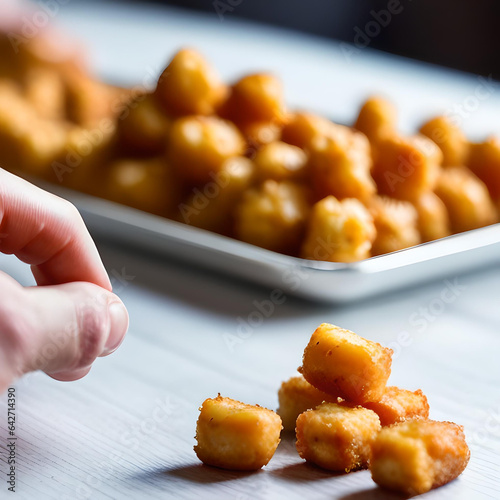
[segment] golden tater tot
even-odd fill
[[[391,136],[380,141],[377,145],[377,152],[374,161],[372,173],[380,193],[397,198],[412,200],[424,192],[434,189],[441,169],[442,153],[436,144],[425,136],[416,135],[408,137]]]
[[[254,156],[261,146],[274,142],[279,140],[281,133],[281,129],[280,125],[274,122],[268,122],[265,121],[261,122],[254,122],[239,124],[239,127],[246,141],[249,145],[250,154]]]
[[[179,184],[170,167],[162,157],[153,159],[130,159],[118,160],[110,165],[107,190],[108,198],[113,201],[155,214],[162,215],[171,215],[179,200]]]
[[[476,175],[486,184],[491,196],[495,201],[500,200],[500,137],[493,136],[481,143],[475,143],[470,145],[470,151],[467,165],[472,171]]]
[[[334,397],[317,389],[304,379],[302,375],[292,377],[288,380],[282,383],[278,393],[279,406],[277,413],[281,418],[283,423],[284,429],[292,432],[295,428],[297,417],[306,410],[313,409],[324,402],[337,402],[337,398]]]
[[[393,252],[419,244],[421,240],[420,234],[418,230],[418,216],[417,211],[413,205],[409,202],[382,196],[382,197],[377,196],[372,199],[370,203],[370,211],[373,217],[376,230],[376,237],[372,246],[372,254],[374,256]]]
[[[309,167],[311,171],[312,180],[319,197],[334,195],[337,199],[354,198],[362,200],[367,200],[376,192],[376,184],[371,176],[370,171],[372,165],[369,142],[364,134],[347,129],[338,134],[320,137],[313,140],[309,153]]]
[[[347,129],[347,127],[340,126],[323,117],[310,113],[299,112],[289,115],[282,130],[281,141],[294,145],[303,149],[307,149],[311,147],[313,141],[318,137],[323,137],[338,133],[338,129]]]
[[[238,238],[244,241],[267,249],[289,254],[296,254],[304,234],[306,222],[310,208],[308,190],[302,186],[286,181],[280,183],[272,180],[267,180],[259,188],[255,188],[246,192],[236,210],[235,232]]]
[[[350,402],[361,404],[368,402],[378,401],[383,397],[391,370],[391,360],[393,351],[374,342],[367,340],[348,330],[342,329],[334,325],[323,323],[315,330],[304,352],[302,364],[299,370],[307,381],[318,389],[336,397],[340,397]]]
[[[257,178],[263,181],[268,179],[272,179],[277,181],[286,180],[297,180],[304,179],[306,173],[307,159],[307,155],[301,148],[282,142],[276,141],[263,146],[256,154],[254,160]]]
[[[382,427],[390,425],[417,417],[428,418],[429,414],[429,405],[426,397],[421,390],[411,391],[392,386],[386,388],[382,398],[376,402],[364,403],[365,407],[374,411],[379,416]]]
[[[445,116],[438,116],[425,123],[420,129],[420,133],[426,136],[436,143],[441,150],[443,155],[443,166],[457,166],[464,165],[467,159],[468,151],[468,141],[461,129]]]
[[[219,171],[226,160],[234,156],[238,156],[243,154],[245,146],[243,138],[234,124],[216,117],[190,116],[177,119],[171,127],[167,149],[167,155],[169,160],[181,177],[194,183],[204,183],[210,181],[213,175]]]
[[[370,97],[363,105],[360,110],[354,127],[368,137],[370,141],[375,143],[380,140],[395,133],[397,122],[397,114],[395,106],[387,100],[380,97]]]
[[[334,196],[328,196],[314,205],[308,221],[306,234],[301,251],[301,256],[306,259],[336,262],[353,262],[369,258],[372,244],[376,236],[376,232],[372,217],[367,208],[359,201],[355,199],[346,199],[340,202]]]
[[[128,107],[125,111],[124,116],[118,122],[118,131],[120,147],[131,154],[152,156],[161,154],[166,150],[167,138],[171,124],[171,120],[159,109],[157,104],[151,95],[143,95],[138,100],[130,102]]]
[[[418,215],[418,229],[423,243],[445,237],[451,234],[449,215],[446,207],[442,200],[433,192],[429,191],[421,195],[415,200],[413,200],[413,204],[417,211]]]
[[[371,410],[361,407],[352,407],[344,406],[334,403],[323,403],[314,409],[306,411],[298,416],[296,424],[296,434],[297,438],[296,447],[300,457],[328,470],[348,472],[367,467],[369,462],[370,454],[370,447],[381,427],[377,414]]]
[[[234,157],[227,160],[212,180],[203,186],[194,189],[185,202],[179,204],[179,220],[193,226],[227,235],[231,235],[234,224],[234,208],[245,190],[249,188],[253,182],[255,169],[252,161],[244,157]]]
[[[446,205],[450,218],[451,228],[453,232],[460,232],[474,229],[497,222],[497,217],[496,210],[485,184],[466,167],[448,167],[441,172],[438,184],[436,188],[436,193]]]
[[[396,424],[382,429],[373,442],[370,468],[373,480],[380,486],[409,495],[418,495],[445,484],[456,478],[463,472],[469,461],[470,451],[466,443],[462,426],[449,422],[442,422],[420,419]]]
[[[222,116],[231,120],[237,123],[268,122],[280,123],[284,120],[285,111],[283,85],[279,79],[269,74],[262,73],[258,74],[252,74],[242,78],[232,86],[231,92],[227,101],[223,105],[220,112]]]
[[[272,457],[280,441],[281,419],[275,412],[257,405],[253,406],[228,398],[222,397],[220,395],[216,398],[204,400],[197,423],[196,435],[197,443],[194,449],[199,459],[205,464],[231,470],[241,470],[246,471],[257,470],[267,464]]]
[[[227,93],[227,88],[221,81],[214,68],[195,50],[183,49],[176,54],[160,76],[155,93],[156,98],[166,112],[175,116],[190,115],[210,115],[214,113],[216,108]]]

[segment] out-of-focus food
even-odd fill
[[[380,429],[380,420],[374,411],[358,406],[351,407],[334,403],[324,403],[311,410],[305,411],[298,416],[296,424],[296,447],[300,457],[325,469],[336,471],[348,472],[367,467],[369,462],[371,445],[375,439]]]
[[[379,417],[382,426],[386,426],[418,417],[424,418],[428,418],[429,414],[429,405],[426,397],[421,390],[411,391],[394,386],[386,387],[382,398],[378,401],[365,403],[364,406],[374,411]]]
[[[340,397],[354,403],[361,404],[378,401],[383,397],[391,370],[391,360],[393,351],[374,342],[365,339],[352,332],[330,324],[324,323],[318,327],[312,335],[308,344],[304,351],[302,365],[299,370],[307,381],[320,390],[334,397]]]
[[[235,234],[243,241],[271,250],[284,253],[296,253],[304,235],[307,218],[310,209],[309,200],[310,195],[306,187],[288,181],[278,182],[272,180],[267,180],[260,186],[245,192],[240,203],[236,209]]]
[[[306,235],[302,247],[301,256],[306,259],[336,262],[352,262],[364,259],[369,257],[373,242],[376,236],[376,231],[372,217],[367,208],[359,201],[355,199],[345,199],[340,201],[331,195],[314,204],[308,221]]]
[[[436,143],[441,150],[443,157],[442,166],[458,166],[466,164],[468,155],[469,144],[464,133],[451,119],[444,116],[438,116],[425,123],[420,129],[420,133],[426,136]]]
[[[197,443],[194,449],[199,459],[205,464],[226,469],[246,471],[257,470],[267,464],[272,457],[280,441],[280,434],[282,427],[280,418],[275,412],[257,405],[251,405],[220,396],[206,399],[201,406],[196,431],[196,437]]]
[[[288,431],[294,431],[297,418],[299,415],[307,410],[315,408],[323,402],[337,402],[337,398],[317,389],[304,379],[302,375],[292,377],[288,380],[283,382],[278,392],[279,407],[277,411],[282,420],[284,429]]]
[[[384,196],[378,196],[371,199],[370,209],[376,230],[376,237],[372,246],[372,255],[379,255],[396,251],[419,244],[422,240],[418,228],[418,213],[414,206],[408,201],[398,200]]]
[[[489,195],[486,185],[474,174],[466,167],[448,167],[441,172],[436,189],[436,193],[444,203],[448,211],[453,232],[460,232],[478,228],[487,225],[495,223],[498,219],[495,207]]]
[[[409,495],[418,495],[445,484],[458,477],[464,470],[468,463],[470,456],[470,451],[466,443],[462,426],[449,422],[442,422],[420,419],[396,424],[382,429],[372,444],[370,468],[373,480],[380,486]]]
[[[295,257],[336,262],[355,262],[495,222],[491,214],[492,203],[500,212],[500,139],[494,137],[472,145],[451,117],[438,116],[424,123],[418,135],[404,135],[398,130],[396,106],[381,97],[370,97],[362,106],[353,127],[334,123],[331,119],[306,111],[287,110],[282,82],[274,75],[265,72],[246,75],[232,83],[224,83],[211,64],[194,49],[180,49],[157,79],[156,89],[143,86],[121,88],[95,79],[86,65],[84,51],[72,40],[51,28],[41,29],[37,35],[26,38],[22,32],[22,22],[2,21],[0,28],[0,167],[115,201]],[[468,167],[487,187],[489,194],[470,175],[456,174]],[[163,189],[165,201],[158,200]],[[229,173],[228,165],[238,166]]]

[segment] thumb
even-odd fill
[[[10,320],[5,318],[5,307],[0,307],[0,325],[4,331],[10,331],[11,344],[15,347],[15,357],[18,361],[14,367],[13,377],[34,370],[42,370],[57,380],[76,380],[87,374],[96,358],[110,354],[120,345],[128,328],[128,314],[121,300],[114,294],[96,285],[81,282],[58,285],[17,289],[12,295],[15,299],[10,305]],[[4,328],[7,319],[8,328]]]

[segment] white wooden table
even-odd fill
[[[423,497],[438,500],[499,499],[500,491],[500,268],[493,268],[349,306],[338,307],[308,303],[290,297],[238,344],[228,345],[227,338],[237,335],[240,322],[257,309],[256,303],[268,299],[270,291],[100,242],[103,259],[131,316],[130,333],[119,351],[109,358],[99,359],[86,379],[73,383],[59,383],[41,374],[30,375],[15,384],[17,396],[17,490],[14,499],[229,498],[233,499],[318,498],[350,500],[399,498],[376,488],[367,471],[337,476],[305,465],[296,453],[292,439],[284,439],[269,466],[256,474],[231,473],[202,466],[193,453],[195,423],[201,401],[218,393],[276,409],[279,383],[294,373],[312,330],[322,322],[333,322],[396,350],[391,383],[411,389],[421,388],[429,397],[432,418],[463,423],[473,455],[470,464],[460,479]],[[189,44],[204,49],[227,78],[252,69],[272,68],[284,77],[290,100],[303,107],[314,108],[348,122],[362,97],[375,89],[387,92],[399,103],[406,128],[433,111],[459,103],[472,94],[478,79],[364,51],[347,62],[335,43],[263,29],[260,33],[228,16],[221,23],[216,15],[188,17],[178,12],[148,8],[132,13],[125,9],[112,15],[104,2],[94,8],[69,4],[61,6],[57,21],[89,41],[97,67],[104,75],[131,83],[140,82],[149,71],[156,72],[176,46]],[[493,129],[499,111],[498,98],[494,93],[463,124],[472,134]],[[8,498],[6,475],[6,395],[0,397],[0,498]],[[28,268],[11,257],[0,257],[0,267],[26,285],[32,283]]]

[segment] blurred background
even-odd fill
[[[441,0],[437,2],[430,0],[253,0],[156,0],[149,3],[171,4],[184,9],[211,12],[215,15],[244,18],[339,40],[352,45],[354,49],[368,45],[373,48],[478,74],[487,75],[492,74],[494,78],[500,78],[500,61],[497,55],[500,44],[498,24],[500,17],[500,2],[493,0]],[[128,3],[145,4],[142,0],[128,0]]]

